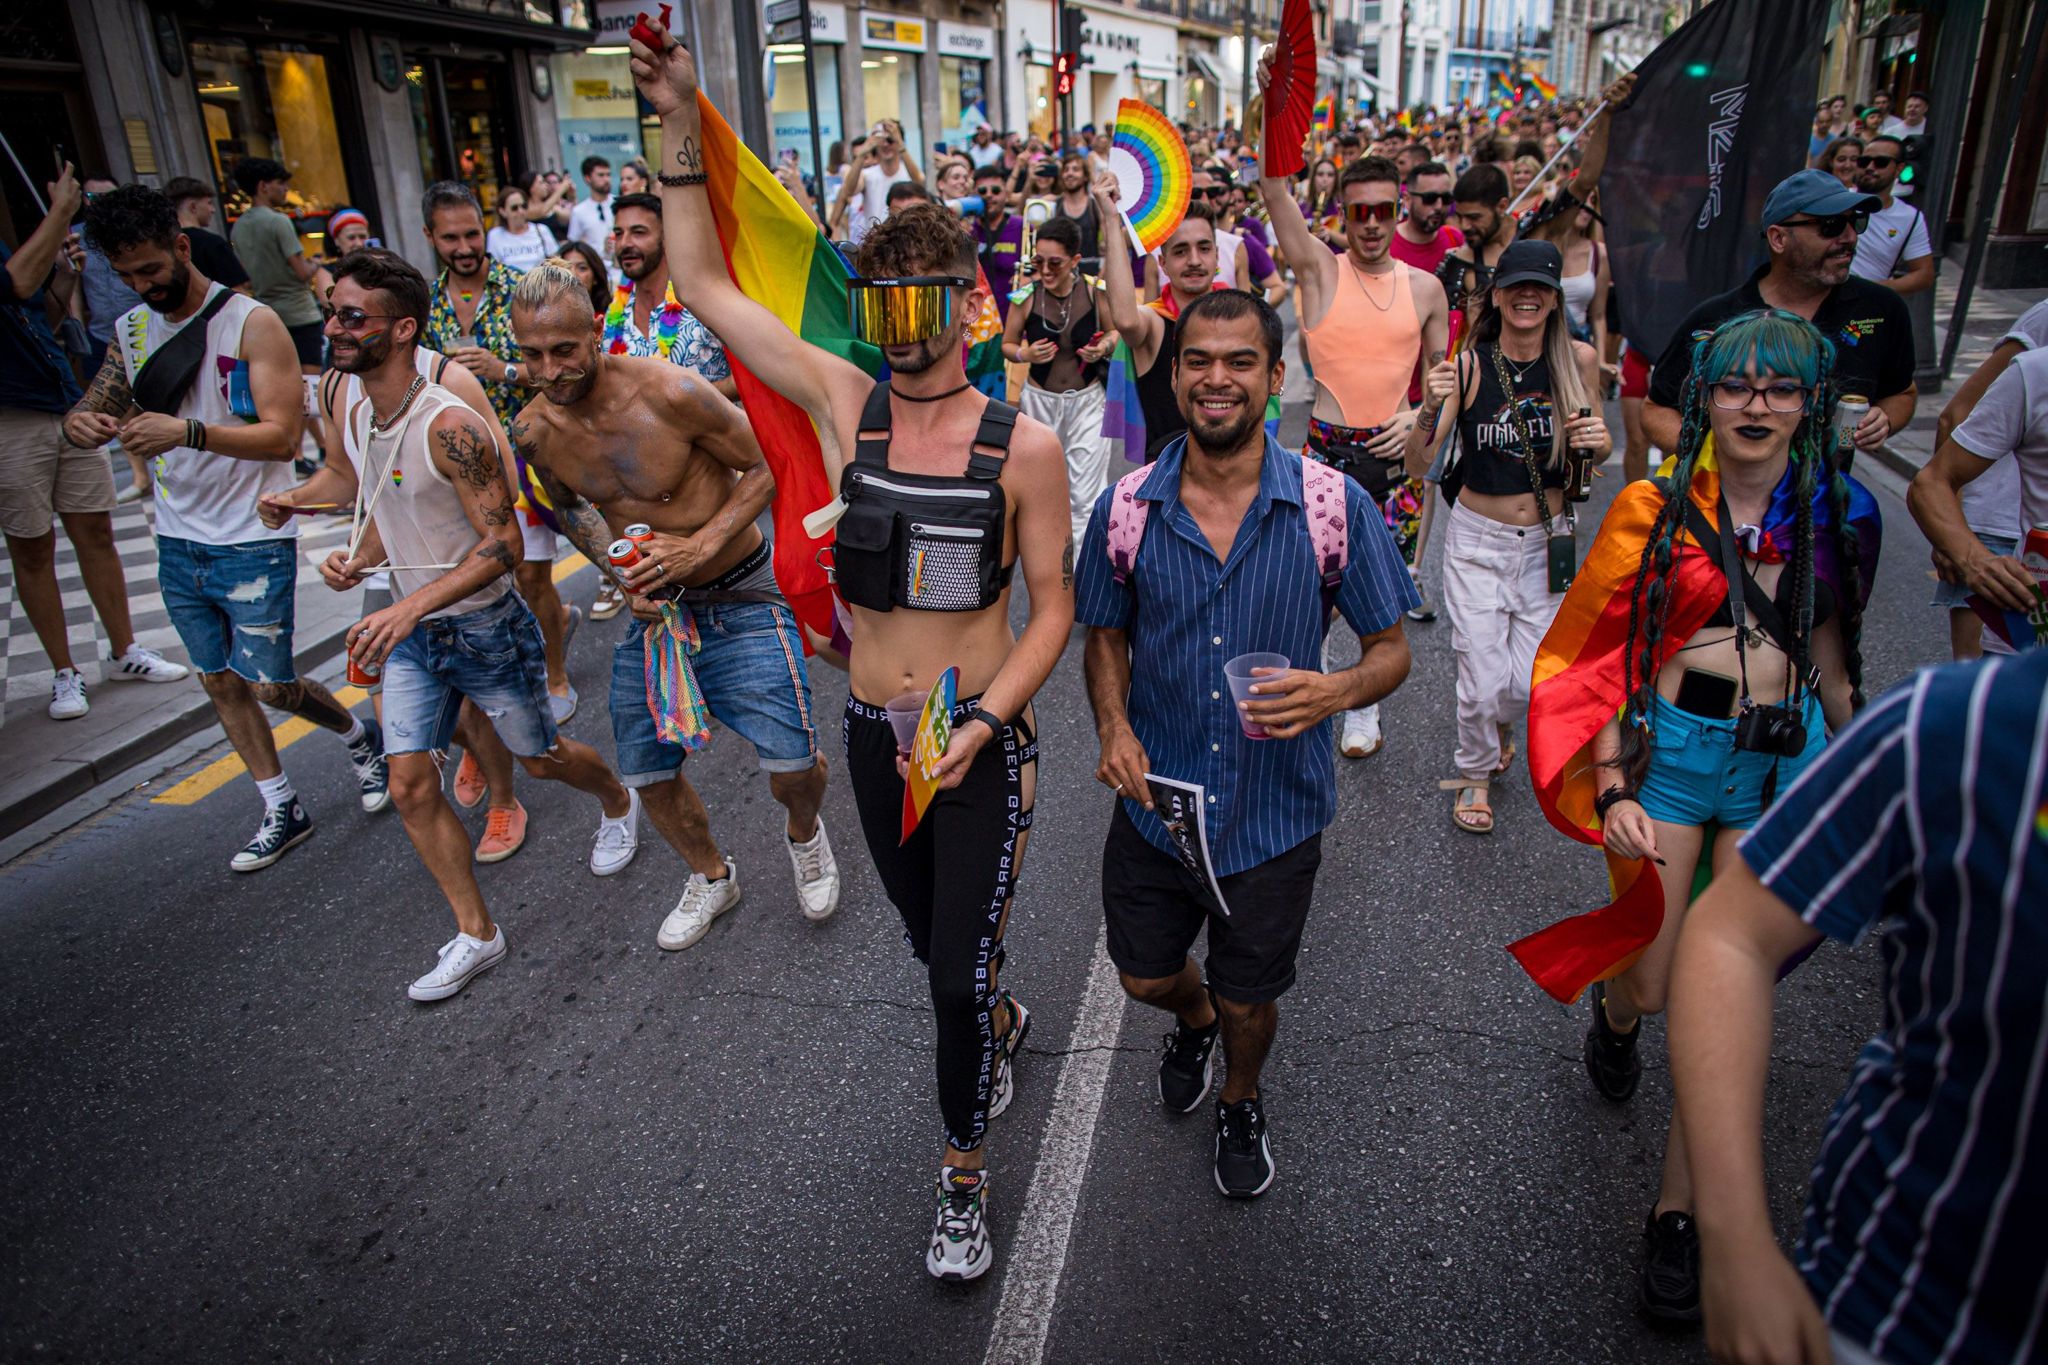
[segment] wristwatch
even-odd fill
[[[515,363],[507,362],[505,366],[504,377],[504,382],[508,384],[515,384],[518,379],[518,371]]]

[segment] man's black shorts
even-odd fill
[[[1109,956],[1121,973],[1154,980],[1177,975],[1205,925],[1208,929],[1207,976],[1217,995],[1251,1005],[1275,1000],[1294,985],[1296,959],[1320,861],[1320,832],[1260,866],[1219,879],[1230,913],[1227,917],[1213,910],[1207,889],[1173,856],[1154,847],[1138,831],[1119,800],[1105,842],[1102,880]]]
[[[319,366],[323,363],[324,349],[324,323],[315,322],[286,328],[293,342],[301,366]]]

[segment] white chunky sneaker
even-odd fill
[[[802,843],[786,839],[803,916],[812,923],[821,922],[831,917],[838,906],[841,884],[836,862],[821,814],[814,834],[809,841]]]
[[[989,1120],[998,1117],[1007,1109],[1015,1094],[1015,1059],[1028,1037],[1032,1014],[1007,990],[1001,996],[1012,1012],[1008,1032],[996,1042],[996,1076],[987,1113]]]
[[[84,717],[89,709],[83,676],[76,668],[55,671],[52,686],[52,697],[48,707],[48,715],[55,720],[66,720]]]
[[[150,683],[173,683],[186,678],[190,671],[188,667],[165,659],[155,651],[132,643],[124,654],[110,662],[104,672],[105,679],[140,681]]]
[[[939,1176],[937,1213],[926,1259],[928,1272],[936,1278],[952,1281],[975,1280],[989,1269],[993,1259],[985,1221],[987,1172],[943,1166]]]
[[[1347,758],[1368,758],[1381,748],[1384,741],[1379,716],[1379,706],[1344,711],[1339,749]]]
[[[459,933],[439,950],[439,959],[435,968],[411,984],[407,992],[413,1001],[430,1002],[448,998],[462,991],[472,978],[496,965],[506,956],[507,946],[502,927],[494,925],[494,935],[488,942],[465,933]]]
[[[629,812],[615,820],[609,817],[602,818],[596,835],[590,859],[590,872],[600,877],[612,875],[624,869],[634,859],[638,844],[638,828],[642,804],[636,790],[628,788]]]
[[[715,882],[709,881],[701,874],[693,873],[678,903],[666,918],[657,935],[658,946],[665,950],[678,951],[688,948],[704,936],[715,919],[739,903],[742,893],[735,866],[731,860],[726,859],[726,878]]]

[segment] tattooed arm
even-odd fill
[[[135,407],[119,346],[109,346],[100,369],[81,400],[65,417],[63,427],[66,438],[73,446],[95,449],[118,435],[120,423]]]
[[[608,523],[592,504],[565,485],[547,467],[541,450],[539,429],[522,415],[514,420],[508,431],[514,453],[526,462],[546,495],[564,535],[611,581],[623,590],[629,591],[609,562],[606,549],[613,537]]]

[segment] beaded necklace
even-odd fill
[[[630,347],[627,337],[634,287],[627,283],[618,287],[604,318],[603,339],[607,353],[616,355],[629,354]],[[665,285],[662,304],[652,317],[652,340],[662,358],[668,360],[682,325],[684,310],[674,296],[672,285]]]

